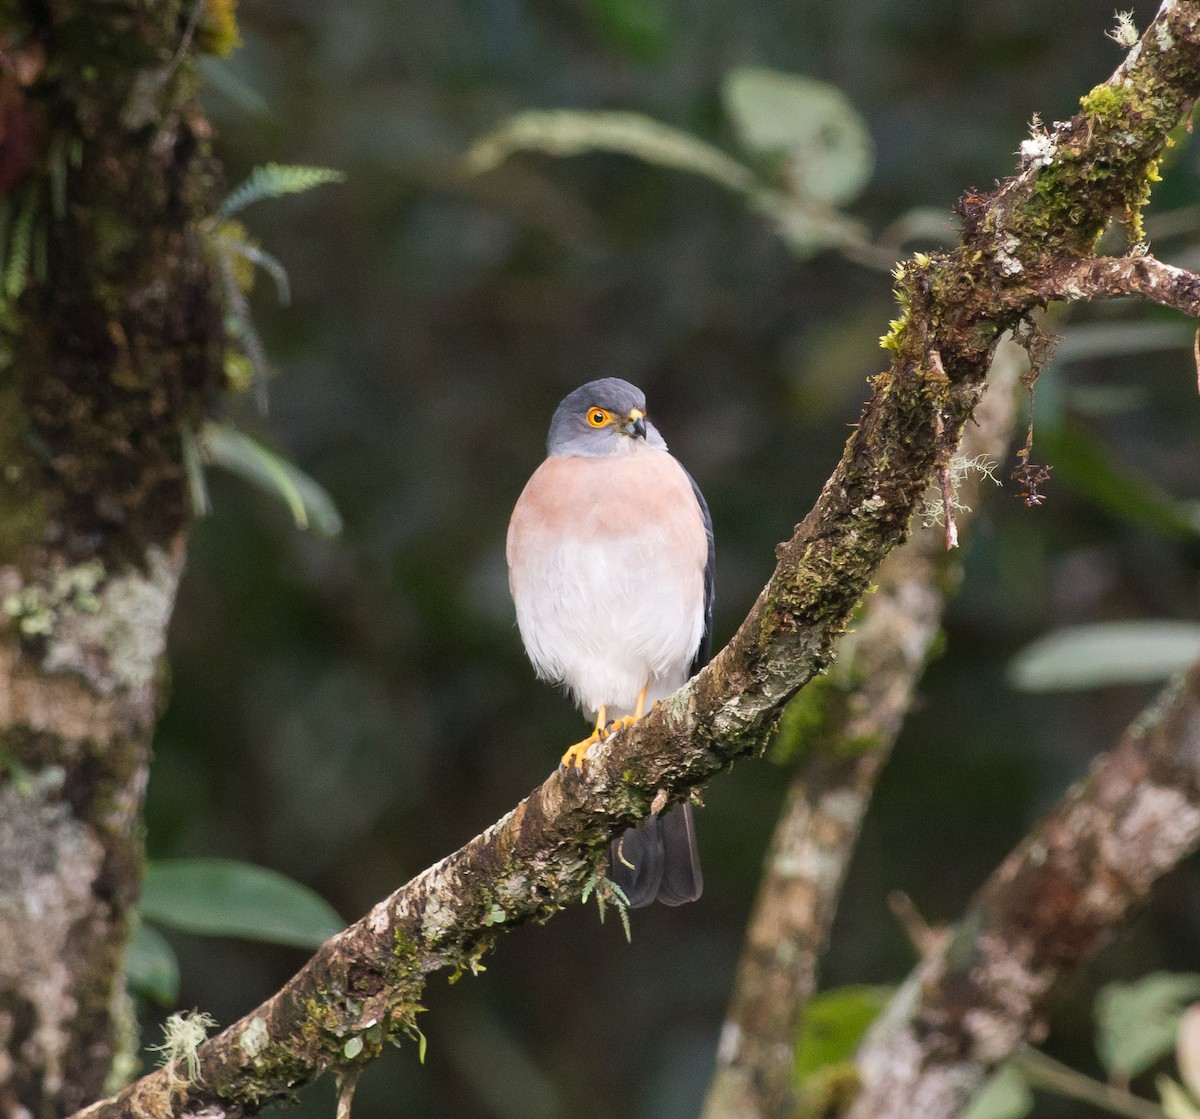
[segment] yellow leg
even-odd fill
[[[644,713],[648,681],[641,689],[637,698],[633,715],[624,716],[614,721],[606,727],[602,733],[602,737],[606,737],[611,734],[627,728],[640,719]]]
[[[560,762],[560,768],[575,768],[582,769],[584,756],[589,748],[603,738],[606,720],[607,708],[602,704],[598,710],[596,722],[592,732],[587,738],[570,746],[564,754]]]

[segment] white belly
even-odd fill
[[[707,559],[707,539],[698,505],[683,471],[669,454],[655,451],[652,464],[640,463],[632,470],[627,460],[550,459],[535,474],[517,506],[509,532],[510,581],[523,642],[539,677],[564,684],[589,715],[606,705],[610,718],[632,710],[643,685],[649,701],[668,695],[684,683],[704,630],[704,569]],[[647,481],[656,496],[647,496]]]

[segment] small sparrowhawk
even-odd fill
[[[546,458],[530,478],[512,513],[507,540],[509,579],[522,641],[539,677],[565,686],[584,712],[595,720],[592,734],[566,751],[562,765],[582,767],[589,747],[642,716],[647,705],[674,692],[706,663],[710,654],[714,579],[714,552],[711,516],[700,491],[647,416],[644,393],[624,380],[608,378],[587,383],[564,399],[551,419]],[[673,905],[697,899],[703,889],[691,805],[686,801],[626,832],[613,843],[609,875],[636,907],[658,900]]]

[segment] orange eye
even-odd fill
[[[612,415],[607,411],[600,408],[595,408],[589,411],[587,418],[589,425],[594,428],[600,428],[612,422]]]

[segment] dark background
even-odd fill
[[[830,253],[798,260],[740,200],[705,180],[614,156],[519,156],[488,176],[465,178],[457,162],[473,140],[521,108],[637,109],[734,151],[719,99],[720,78],[735,65],[761,64],[837,83],[866,118],[876,146],[877,171],[853,212],[876,232],[916,205],[948,212],[959,194],[1011,172],[1032,115],[1061,120],[1119,62],[1110,4],[1081,0],[810,0],[242,0],[242,46],[206,92],[231,186],[267,160],[339,167],[347,183],[252,207],[241,219],[292,274],[293,305],[279,309],[264,281],[252,301],[275,367],[267,420],[237,401],[230,417],[292,458],[333,493],[347,524],[335,541],[295,531],[282,505],[213,470],[214,514],[197,525],[171,639],[172,697],[158,736],[148,807],[151,856],[226,856],[268,865],[315,887],[349,920],[509,809],[587,728],[562,696],[535,681],[520,646],[506,589],[503,544],[509,510],[542,453],[547,422],[560,397],[589,378],[618,374],[643,386],[660,429],[708,496],[718,536],[717,645],[730,636],[772,568],[774,546],[805,513],[834,464],[884,356],[876,343],[893,314],[889,276]],[[1195,377],[1186,327],[1171,349],[1141,350],[1130,324],[1178,320],[1142,306],[1075,308],[1057,326],[1068,342],[1038,389],[1039,457],[1057,464],[1045,506],[1026,510],[1011,483],[991,493],[966,553],[966,581],[865,829],[823,974],[824,985],[896,982],[914,958],[884,899],[903,888],[929,921],[952,920],[993,865],[1151,694],[1143,687],[1032,697],[1007,686],[1005,664],[1025,642],[1061,623],[1108,618],[1197,617],[1196,534],[1148,527],[1133,500],[1119,512],[1093,471],[1054,458],[1057,443],[1083,440],[1136,485],[1200,500]],[[410,1044],[366,1071],[356,1117],[687,1117],[699,1108],[759,867],[788,771],[752,760],[712,785],[700,823],[707,892],[697,905],[635,913],[632,946],[589,905],[506,937],[480,977],[429,985],[425,1067]],[[1056,1053],[1091,1068],[1090,991],[1106,978],[1198,965],[1200,894],[1193,865],[1162,886],[1149,912],[1083,979],[1054,1020]],[[274,990],[304,959],[298,951],[170,934],[183,966],[182,1007],[200,1006],[226,1025]],[[1178,210],[1198,200],[1196,147],[1179,146],[1150,213]],[[1181,237],[1154,246],[1179,264],[1200,246],[1200,219],[1184,217]],[[1068,360],[1101,326],[1117,326],[1097,360]],[[328,1084],[303,1094],[310,1113],[332,1114]],[[1143,0],[1133,10],[1143,28],[1158,6]]]

